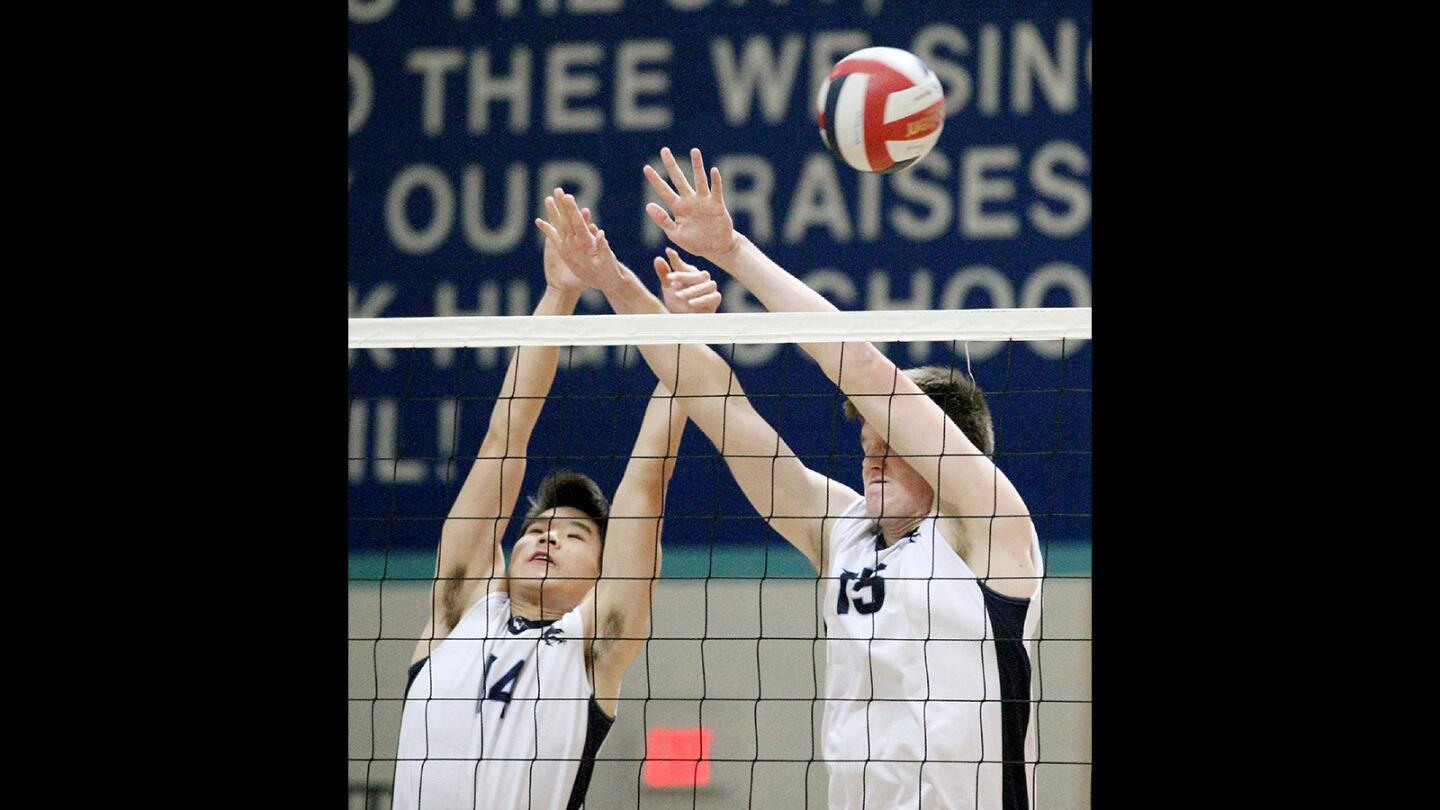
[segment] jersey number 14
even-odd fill
[[[477,704],[476,714],[480,712],[486,699],[502,702],[503,706],[500,716],[503,718],[513,695],[514,683],[518,677],[525,663],[524,659],[517,662],[502,675],[498,679],[493,685],[488,686],[491,667],[497,658],[493,653],[487,659],[482,676],[480,700]]]

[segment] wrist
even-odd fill
[[[705,258],[723,269],[729,270],[727,264],[738,258],[743,247],[749,240],[739,232],[732,230],[732,239],[729,248],[722,251],[705,256]]]
[[[568,312],[574,310],[584,289],[574,289],[559,287],[547,283],[546,288],[542,296],[542,301],[547,299],[554,305],[557,310]]]

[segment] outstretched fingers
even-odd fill
[[[706,179],[706,172],[704,167],[703,158],[698,148],[692,148],[690,152],[693,174],[695,181],[695,188],[696,192],[702,195],[707,195],[711,192]]]
[[[651,185],[656,191],[666,206],[673,208],[674,204],[678,197],[675,191],[661,178],[656,170],[646,163],[642,168],[642,172]]]
[[[554,226],[542,218],[537,217],[534,221],[537,227],[544,235],[548,241],[559,247],[561,239],[560,235]]]
[[[689,196],[695,193],[668,147],[661,147],[661,157],[676,191],[683,196]]]
[[[588,248],[593,247],[593,238],[588,227],[588,223],[581,211],[573,195],[566,193],[560,201],[558,206],[569,230],[568,237],[577,238]]]

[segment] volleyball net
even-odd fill
[[[525,453],[529,463],[503,546],[509,554],[538,481],[559,468],[583,472],[612,498],[626,470],[656,379],[638,347],[708,344],[732,367],[750,402],[808,468],[862,493],[860,424],[845,417],[846,397],[797,344],[870,341],[901,368],[937,367],[974,381],[984,393],[994,427],[994,461],[1026,501],[1045,563],[1040,616],[1028,647],[1033,747],[1025,777],[1031,807],[1088,807],[1090,788],[1091,310],[1086,308],[923,311],[351,319],[349,326],[349,729],[350,807],[389,808],[410,663],[431,613],[430,591],[442,527],[478,451],[493,409],[514,405],[501,386],[511,352],[521,346],[560,346],[557,371]],[[822,725],[827,699],[827,580],[758,513],[711,440],[693,422],[685,427],[663,508],[663,561],[643,649],[623,680],[615,723],[595,757],[586,808],[830,807]],[[982,683],[976,703],[1001,705],[1003,695]],[[996,759],[1002,741],[992,738],[986,760]],[[942,578],[927,587],[961,587]],[[930,644],[923,629],[911,641]]]

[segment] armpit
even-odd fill
[[[623,623],[619,612],[612,610],[606,614],[602,621],[591,646],[589,654],[592,664],[607,653],[616,641],[620,639],[624,631]]]
[[[464,614],[465,570],[457,567],[449,572],[447,576],[438,583],[441,597],[441,609],[446,626],[454,628],[458,623]]]

